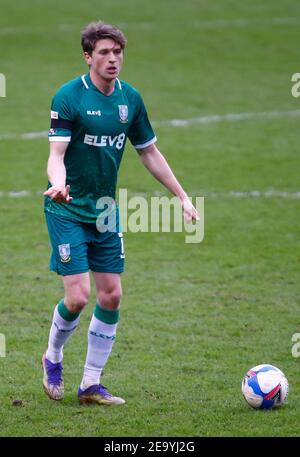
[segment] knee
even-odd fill
[[[75,287],[69,294],[65,299],[65,301],[66,305],[70,312],[75,313],[81,312],[87,304],[89,300],[90,291],[88,287]]]
[[[120,288],[116,288],[106,292],[102,292],[100,295],[100,301],[101,307],[105,308],[106,309],[110,309],[114,310],[119,308],[122,296],[122,292]]]

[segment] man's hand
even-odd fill
[[[194,206],[193,205],[188,196],[186,196],[181,199],[181,203],[183,211],[185,221],[189,223],[194,220],[200,220],[200,216],[198,212]]]
[[[69,203],[71,202],[73,198],[69,195],[70,187],[68,184],[67,186],[61,187],[61,188],[53,186],[48,189],[48,190],[44,192],[44,196],[48,196],[54,201],[58,203]]]

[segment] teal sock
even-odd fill
[[[107,324],[114,324],[118,323],[120,311],[119,309],[115,310],[109,310],[103,309],[100,305],[96,304],[94,311],[94,316],[99,320]]]
[[[79,317],[80,313],[81,312],[77,312],[73,313],[69,311],[65,304],[63,298],[58,304],[58,311],[60,315],[64,320],[69,321],[73,321]]]

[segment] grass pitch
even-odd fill
[[[291,96],[291,74],[300,71],[298,55],[300,6],[295,0],[260,2],[256,0],[232,1],[153,1],[141,7],[137,0],[126,2],[28,1],[17,6],[7,0],[0,0],[0,72],[6,76],[7,98],[0,98],[0,179],[1,269],[0,286],[1,308],[0,332],[6,336],[6,358],[0,358],[0,436],[299,436],[300,406],[299,359],[292,357],[292,335],[300,331],[299,298],[299,165],[299,118],[294,112],[300,108],[300,100]],[[49,124],[49,108],[52,95],[62,83],[87,71],[80,55],[80,30],[90,21],[99,18],[122,27],[128,39],[124,68],[121,77],[141,90],[151,119],[155,120],[159,146],[188,193],[205,197],[205,239],[199,245],[185,244],[183,233],[126,233],[126,272],[123,277],[124,295],[117,340],[102,382],[128,402],[122,408],[80,407],[76,397],[86,353],[86,332],[95,301],[95,294],[83,315],[79,328],[65,348],[65,371],[66,396],[63,402],[50,402],[43,392],[40,359],[46,345],[54,305],[64,293],[58,276],[48,271],[49,244],[44,221],[42,192],[46,184],[47,139],[43,138],[29,140],[21,137],[23,133],[47,131]],[[245,404],[240,391],[241,378],[247,369],[261,363],[272,363],[284,371],[290,383],[289,401],[283,408],[268,412],[253,411]],[[128,145],[121,168],[119,186],[132,193],[143,192],[150,196],[163,189],[142,167],[134,150]],[[241,120],[198,121],[205,116],[230,114],[274,113]],[[183,128],[164,124],[165,120],[197,118]],[[13,405],[13,400],[22,400],[22,406]],[[12,191],[25,193],[13,197]]]

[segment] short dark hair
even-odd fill
[[[81,34],[81,43],[83,51],[91,54],[95,48],[97,40],[110,38],[120,45],[122,49],[124,49],[127,41],[125,36],[121,30],[116,27],[105,23],[100,21],[90,23],[84,28]]]

